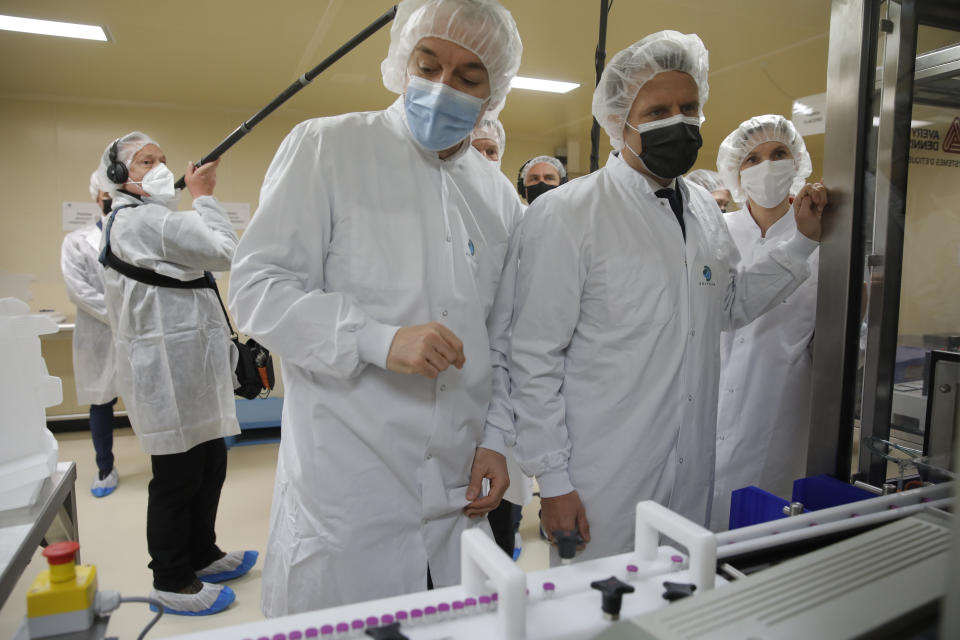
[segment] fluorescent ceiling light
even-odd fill
[[[107,35],[101,26],[70,23],[24,18],[4,15],[0,15],[0,30],[14,31],[35,34],[103,41],[108,41]]]
[[[515,76],[511,82],[511,87],[517,89],[524,89],[557,93],[566,93],[580,86],[578,83],[574,83],[557,81],[534,78]]]

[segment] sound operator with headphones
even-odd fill
[[[151,456],[153,476],[148,489],[147,538],[154,589],[150,596],[164,604],[167,614],[208,615],[225,609],[235,598],[233,590],[218,583],[246,574],[256,561],[256,551],[223,552],[216,546],[215,519],[228,464],[224,437],[240,433],[235,412],[233,374],[235,353],[223,312],[207,271],[228,271],[238,240],[226,213],[213,196],[218,161],[201,167],[187,166],[186,185],[194,199],[192,211],[174,211],[177,199],[173,178],[159,144],[141,132],[132,132],[107,145],[98,170],[100,184],[111,187],[112,211],[105,223],[101,242],[106,309],[114,337],[118,387],[128,409],[130,421],[143,449]]]
[[[542,194],[567,182],[567,172],[562,163],[555,157],[543,155],[535,157],[524,163],[519,172],[517,185],[518,193],[530,204]]]

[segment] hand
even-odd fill
[[[560,530],[567,531],[578,531],[583,539],[584,544],[577,548],[581,551],[590,540],[590,531],[584,507],[577,492],[575,491],[563,495],[549,498],[541,498],[541,518],[542,526],[552,545],[556,543],[552,536],[552,532]]]
[[[510,483],[506,463],[506,459],[502,454],[482,447],[478,447],[472,465],[470,482],[467,489],[466,498],[471,501],[464,509],[464,513],[469,517],[479,517],[496,508],[500,503]],[[490,490],[487,496],[481,498],[482,482],[483,478],[488,478],[490,482]]]
[[[185,183],[193,198],[208,195],[213,195],[214,188],[216,183],[216,171],[220,161],[219,157],[216,161],[197,167],[191,162],[188,165],[185,177]]]
[[[465,362],[462,341],[444,325],[435,322],[422,325],[401,328],[396,333],[390,347],[386,362],[387,369],[400,373],[417,374],[433,379],[452,365],[461,370]]]
[[[821,233],[821,219],[823,211],[828,203],[827,191],[822,183],[812,183],[804,186],[796,196],[793,203],[797,228],[803,235],[812,240],[819,242]]]

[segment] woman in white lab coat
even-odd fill
[[[114,336],[118,385],[142,448],[151,455],[152,477],[148,488],[147,541],[154,586],[151,597],[160,601],[169,614],[206,615],[224,610],[235,599],[231,589],[218,583],[246,573],[256,560],[256,551],[225,553],[216,546],[215,519],[228,461],[223,437],[240,433],[235,412],[233,373],[235,352],[217,295],[209,288],[178,288],[148,284],[107,267],[103,273],[106,308]],[[101,161],[102,183],[112,183],[113,209],[106,222],[101,246],[105,257],[108,249],[119,261],[179,281],[202,280],[208,271],[228,271],[238,238],[225,211],[213,196],[217,163],[187,169],[186,184],[194,198],[192,211],[176,211],[175,181],[160,147],[143,133],[133,131],[107,146]]]
[[[97,219],[96,223],[71,232],[64,239],[61,252],[61,268],[69,299],[76,305],[77,309],[72,345],[73,367],[78,404],[90,404],[90,431],[95,450],[98,473],[91,486],[91,493],[98,498],[107,496],[116,489],[119,480],[112,449],[113,435],[113,408],[117,400],[113,340],[104,300],[102,266],[98,261],[102,231],[102,221]],[[91,176],[90,189],[91,196],[105,214],[110,212],[110,194],[102,190],[95,171]]]
[[[728,527],[732,491],[752,485],[790,500],[793,480],[804,476],[807,445],[812,364],[812,344],[816,314],[818,249],[808,257],[811,277],[764,316],[739,329],[725,332],[722,337],[720,393],[718,410],[716,480],[711,528],[720,532]],[[765,258],[780,240],[791,236],[797,230],[790,203],[813,169],[803,140],[790,121],[779,115],[762,115],[745,121],[721,143],[717,167],[734,199],[746,205],[740,210],[724,216],[745,268]]]

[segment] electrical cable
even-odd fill
[[[140,603],[153,605],[157,610],[156,614],[152,620],[145,626],[138,636],[136,640],[142,640],[146,635],[155,625],[164,614],[164,607],[161,603],[154,599],[143,597],[121,597],[120,603]]]

